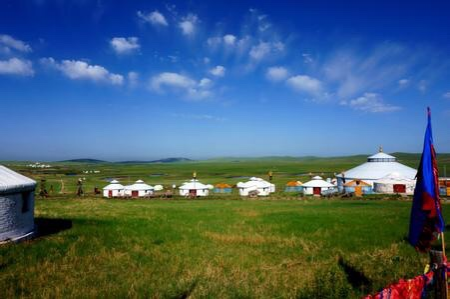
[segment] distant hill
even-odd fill
[[[118,162],[116,163],[125,164],[143,164],[162,163],[172,163],[185,162],[194,161],[192,160],[187,158],[177,157],[175,158],[166,158],[157,160],[147,161],[126,161]]]
[[[103,160],[93,159],[86,158],[84,159],[73,159],[60,161],[58,162],[69,163],[88,163],[93,164],[104,163],[108,163],[108,162]]]

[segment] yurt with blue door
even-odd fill
[[[214,193],[224,194],[228,194],[232,192],[232,186],[228,184],[224,183],[219,183],[214,186]]]
[[[302,182],[300,181],[289,181],[285,186],[285,192],[299,192],[303,191]]]
[[[35,181],[16,172],[4,166],[0,165],[0,243],[11,241],[16,241],[28,238],[33,235],[35,230],[34,217],[34,193],[36,185]]]

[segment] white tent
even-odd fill
[[[154,188],[155,191],[162,191],[164,189],[163,185],[155,185]]]
[[[380,148],[380,152],[374,155],[368,157],[367,162],[364,163],[356,167],[337,175],[338,187],[342,190],[344,183],[353,180],[362,180],[372,185],[373,186],[374,182],[383,178],[392,173],[398,173],[402,177],[413,180],[416,176],[417,170],[415,169],[399,163],[395,157],[382,152]]]
[[[125,196],[138,197],[143,197],[151,195],[154,193],[154,188],[151,186],[145,183],[141,180],[137,180],[134,184],[130,185],[124,187],[124,192]]]
[[[416,181],[413,179],[407,178],[396,172],[394,172],[374,182],[374,190],[376,193],[389,194],[393,194],[395,193],[412,195],[414,192]]]
[[[203,184],[197,180],[193,179],[189,181],[182,184],[183,185],[179,187],[179,194],[182,196],[189,196],[194,197],[207,196],[209,195],[209,191],[215,187],[212,185],[207,185]]]
[[[33,235],[35,226],[34,223],[34,191],[37,183],[31,179],[13,171],[10,169],[0,165],[0,242],[11,241],[15,241],[27,238]]]
[[[124,195],[124,186],[121,184],[116,180],[112,180],[108,185],[103,188],[103,196],[106,197],[110,198],[115,197],[119,197]]]
[[[322,191],[327,190],[334,189],[337,187],[336,186],[324,180],[319,176],[315,176],[311,180],[307,182],[302,185],[304,194],[307,195],[321,195]]]
[[[247,196],[252,192],[257,192],[258,197],[259,196],[267,196],[271,193],[275,192],[275,185],[264,180],[260,178],[252,177],[246,182],[238,182],[237,186],[239,190],[239,194],[242,196]]]

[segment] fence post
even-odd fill
[[[434,250],[430,250],[430,264],[432,269],[436,269],[435,272],[434,278],[435,282],[435,298],[440,299],[447,299],[447,284],[445,278],[445,273],[446,269],[443,264],[444,263],[443,252],[441,251]]]

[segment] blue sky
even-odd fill
[[[150,159],[173,156],[182,156],[196,159],[222,156],[309,155],[331,156],[374,152],[382,144],[386,151],[421,152],[426,121],[426,107],[431,106],[435,141],[438,152],[450,152],[450,22],[448,1],[425,1],[402,3],[387,1],[254,1],[92,1],[36,0],[32,1],[1,1],[0,8],[0,124],[2,131],[0,159],[53,160],[88,157],[111,160]]]

